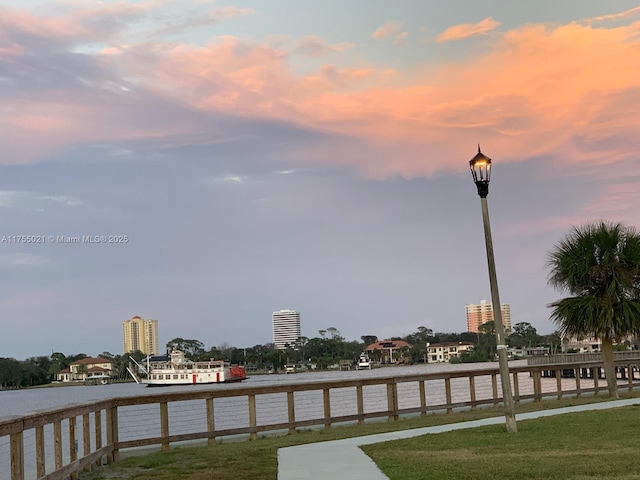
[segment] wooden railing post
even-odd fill
[[[11,474],[11,480],[24,480],[24,448],[23,431],[10,434],[10,452]]]
[[[72,463],[77,460],[77,455],[76,432],[76,417],[74,416],[68,419],[69,439],[69,444],[70,462]],[[77,472],[73,472],[71,475],[71,480],[77,480]]]
[[[533,380],[534,398],[534,402],[538,402],[541,401],[542,397],[541,378],[541,371],[536,369],[533,373]]]
[[[214,403],[214,399],[211,397],[206,398],[206,405],[207,427],[207,432],[215,432],[215,424]],[[215,436],[208,436],[208,440],[207,442],[209,446],[215,444]]]
[[[518,372],[513,372],[513,378],[514,394],[513,392],[515,402],[519,402],[520,398],[519,385]]]
[[[111,464],[118,461],[119,457],[119,451],[117,446],[119,433],[118,428],[118,413],[117,406],[109,406],[106,410],[106,424],[107,444],[113,448],[112,452],[107,457],[107,463]]]
[[[471,411],[476,410],[476,396],[475,381],[475,377],[472,375],[470,375],[469,378],[470,401],[471,403]]]
[[[633,367],[631,364],[627,364],[626,367],[627,371],[628,383],[628,391],[632,393],[633,387]]]
[[[295,422],[295,412],[294,395],[294,391],[287,391],[287,400],[288,420],[289,426],[288,433],[291,434],[296,433]]]
[[[426,416],[427,414],[427,406],[426,395],[425,382],[426,381],[423,380],[419,381],[419,394],[420,398],[421,416]]]
[[[161,445],[162,451],[170,451],[170,446],[169,437],[170,435],[169,426],[168,401],[162,401],[159,403],[160,413],[160,417],[161,435],[162,441]]]
[[[330,394],[330,390],[327,388],[323,388],[323,405],[324,421],[325,429],[329,429],[331,426],[331,415]]]
[[[393,378],[387,385],[387,401],[389,414],[388,421],[396,421],[399,419],[398,410],[397,384]]]
[[[452,401],[451,384],[451,380],[448,376],[446,379],[445,377],[445,398],[446,398],[445,402],[447,407],[446,409],[446,413],[448,414],[452,413]]]
[[[599,391],[599,368],[591,368],[594,385],[594,394],[597,395]]]
[[[363,390],[363,386],[361,385],[357,385],[356,388],[357,404],[358,424],[363,424],[364,422],[364,407]]]
[[[54,422],[54,463],[56,470],[62,468],[62,432],[61,421],[59,420]]]
[[[83,446],[83,456],[88,456],[91,450],[90,443],[90,420],[89,413],[85,413],[82,417]],[[88,465],[84,470],[89,470],[91,465]]]
[[[36,459],[36,475],[38,479],[44,476],[46,471],[46,462],[44,436],[44,427],[41,425],[35,428],[35,437]]]
[[[102,449],[102,410],[98,410],[94,412],[95,436],[95,446],[96,450]],[[101,458],[95,461],[97,466],[101,466],[103,462]]]
[[[249,408],[249,425],[251,430],[250,433],[250,440],[257,440],[257,417],[256,402],[256,398],[255,394],[251,394],[248,396]]]
[[[582,369],[578,367],[573,371],[575,371],[576,389],[576,397],[580,397],[581,395],[581,377]]]
[[[492,385],[492,394],[493,402],[494,406],[497,406],[499,402],[498,399],[497,378],[497,377],[496,373],[492,373],[491,377]]]
[[[563,394],[562,389],[562,370],[560,369],[556,369],[555,374],[556,378],[557,390],[557,399],[559,400],[561,399]]]

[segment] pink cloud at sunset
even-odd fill
[[[372,38],[382,38],[395,37],[401,33],[404,22],[398,21],[387,21],[385,24],[377,28],[372,34]]]
[[[589,24],[600,22],[622,20],[635,17],[636,18],[640,17],[640,7],[636,7],[622,12],[604,15],[584,20],[584,23]]]
[[[152,3],[130,4],[122,2],[114,4],[95,3],[90,6],[84,3],[68,4],[57,10],[55,15],[48,13],[41,15],[25,10],[0,6],[0,39],[6,38],[7,33],[18,33],[22,38],[26,35],[38,38],[44,38],[56,42],[67,42],[105,40],[125,27],[127,23],[141,18],[157,5]]]
[[[395,72],[395,81],[407,85],[358,88],[359,76],[343,75],[339,83],[326,81],[326,71],[340,72],[327,66],[313,76],[295,77],[288,71],[285,53],[231,39],[202,49],[183,47],[163,52],[139,73],[154,72],[154,77],[140,81],[162,91],[191,91],[196,95],[186,98],[196,107],[291,121],[367,139],[374,144],[393,145],[408,143],[425,146],[433,142],[451,144],[452,154],[457,155],[454,144],[473,143],[480,137],[508,158],[517,159],[526,151],[528,156],[562,153],[568,162],[616,154],[616,145],[606,145],[596,151],[575,146],[573,138],[580,136],[591,142],[605,140],[614,131],[620,134],[637,128],[636,115],[621,98],[638,96],[636,87],[640,80],[640,42],[632,36],[639,24],[613,29],[599,29],[571,24],[558,27],[528,26],[506,32],[493,46],[492,50],[468,62],[441,64],[431,76],[402,81],[400,72]],[[411,165],[403,164],[395,173],[418,175],[428,170],[448,169],[447,164],[425,166],[423,159],[415,158]],[[386,83],[379,71],[371,68],[363,78]],[[180,71],[180,78],[172,77],[172,71]]]
[[[393,44],[396,46],[406,46],[407,42],[408,32],[404,31],[403,32],[404,22],[398,21],[389,21],[379,27],[372,33],[371,37],[375,39],[393,38]]]
[[[460,40],[479,35],[485,35],[494,30],[500,26],[500,22],[496,21],[490,17],[488,17],[477,23],[469,23],[451,26],[436,37],[436,42],[446,42],[454,40]]]
[[[92,96],[114,95],[133,103],[145,92],[194,110],[282,121],[363,141],[385,158],[368,157],[365,163],[346,152],[328,161],[350,165],[376,176],[398,174],[411,177],[451,170],[449,158],[458,158],[480,139],[511,161],[555,153],[569,163],[618,157],[628,146],[620,142],[606,142],[612,135],[628,137],[637,127],[637,115],[629,106],[637,99],[640,80],[640,22],[606,29],[577,23],[555,26],[529,24],[496,35],[486,49],[471,59],[425,64],[421,74],[403,75],[403,71],[370,64],[363,68],[345,68],[326,63],[314,73],[296,76],[292,69],[292,53],[307,53],[318,56],[329,50],[335,54],[352,47],[348,42],[332,46],[318,36],[304,37],[292,51],[224,35],[201,47],[183,42],[148,41],[124,46],[110,42],[101,53],[91,56],[102,77],[92,81],[92,91],[79,96],[71,84],[56,89],[57,109],[47,108],[52,90],[47,88],[31,93],[29,99],[7,98],[3,107],[7,112],[21,105],[17,117],[0,119],[3,128],[19,122],[21,128],[37,133],[43,151],[79,135],[92,140],[127,138],[126,130],[141,132],[152,130],[127,118],[114,125],[104,121]],[[73,19],[91,16],[87,11],[71,13],[66,20],[51,21],[18,12],[11,12],[23,31],[39,30],[42,35],[58,36],[68,31]],[[463,31],[481,33],[495,28],[499,23],[487,17],[483,22],[457,30],[461,39]],[[374,32],[374,37],[392,36],[400,32],[403,24],[390,22]],[[433,145],[440,145],[443,154],[434,158],[417,153]],[[20,46],[14,43],[0,51],[5,58],[19,56]],[[119,82],[136,92],[105,92]],[[42,127],[44,120],[31,123],[41,109],[40,116],[52,125],[50,130]],[[406,152],[401,160],[389,153],[398,149]],[[141,7],[117,13],[137,13]],[[103,32],[101,40],[106,41],[111,35]]]

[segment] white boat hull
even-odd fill
[[[227,371],[208,371],[204,372],[182,371],[170,371],[166,370],[156,371],[152,370],[148,378],[141,379],[141,383],[151,386],[189,385],[238,382],[246,379],[246,376],[233,376]]]

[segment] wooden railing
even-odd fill
[[[594,352],[592,353],[568,353],[549,355],[534,356],[527,358],[527,365],[539,365],[565,363],[602,362],[602,352]],[[633,351],[619,351],[613,352],[615,361],[640,362],[640,351],[635,350]]]
[[[169,392],[131,397],[121,397],[33,413],[25,416],[0,419],[0,465],[9,465],[8,474],[0,473],[0,478],[15,480],[37,479],[58,480],[77,478],[78,472],[100,465],[117,461],[122,450],[153,445],[167,451],[176,442],[205,440],[212,445],[218,438],[241,435],[253,440],[262,432],[295,433],[297,429],[316,427],[328,428],[341,422],[362,423],[370,419],[383,418],[394,421],[405,415],[470,408],[501,403],[498,367],[477,370],[444,372],[428,374],[345,379],[326,382],[295,383],[265,386],[236,385],[232,388]],[[606,387],[599,374],[602,365],[599,361],[577,364],[562,364],[510,367],[514,400],[539,401],[548,396],[559,397],[602,391]],[[640,386],[639,364],[617,361],[619,388],[631,389]]]

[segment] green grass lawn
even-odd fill
[[[503,425],[474,431],[469,430],[452,434],[441,434],[388,444],[367,446],[365,452],[371,453],[390,478],[409,480],[431,478],[517,478],[521,480],[532,478],[619,478],[632,479],[640,476],[619,476],[620,472],[640,472],[640,445],[633,438],[640,430],[640,408],[628,410],[624,416],[624,426],[619,426],[613,418],[606,420],[604,412],[596,412],[594,417],[604,419],[596,421],[560,420],[556,417],[540,420],[540,424],[525,422],[518,422],[520,433],[508,435]],[[80,480],[275,480],[277,476],[277,452],[279,448],[302,444],[472,420],[503,415],[502,408],[484,408],[479,410],[404,419],[397,422],[379,422],[348,426],[339,426],[324,430],[312,430],[284,436],[261,438],[255,441],[225,442],[210,446],[177,448],[170,451],[128,457],[113,465],[102,467],[80,475]],[[603,401],[608,398],[587,396],[579,399],[547,400],[540,403],[521,403],[516,406],[518,413]],[[584,476],[591,472],[596,475],[603,470],[595,467],[604,464],[608,451],[620,449],[621,466],[612,471],[618,472],[618,477]],[[533,476],[538,470],[530,455],[537,451],[533,458],[552,457],[553,475],[562,463],[569,465],[557,475]],[[528,465],[529,470],[510,471],[497,475],[492,468],[499,466],[502,458],[515,465]],[[577,471],[571,467],[585,463],[594,465],[594,470],[580,470],[582,477],[573,475]],[[450,439],[436,448],[433,440],[441,437]],[[582,422],[593,426],[589,433],[582,433]],[[538,431],[541,438],[530,446],[528,438],[535,436]],[[500,445],[512,445],[520,445],[505,452]],[[579,443],[585,447],[568,450]],[[460,446],[463,439],[469,439],[470,443]],[[451,439],[450,435],[458,435],[458,440]],[[457,469],[463,476],[454,476]]]
[[[508,434],[503,425],[498,425],[427,435],[404,440],[371,445],[361,447],[391,480],[397,479],[408,480],[445,479],[449,480],[476,479],[526,480],[537,479],[640,479],[640,405],[609,410],[574,413],[518,422],[518,434]]]

